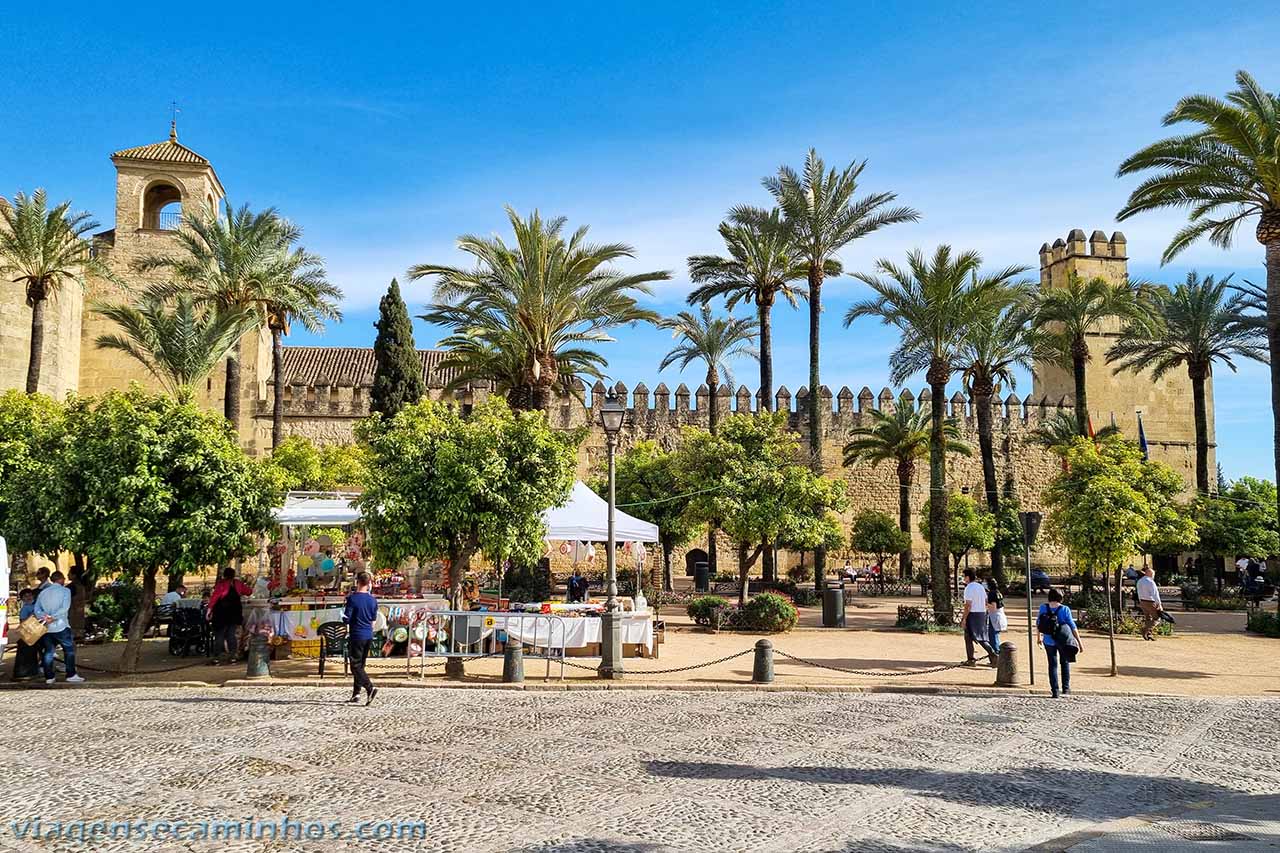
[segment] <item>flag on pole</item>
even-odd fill
[[[1149,450],[1142,420],[1142,412],[1137,412],[1138,428],[1138,443],[1143,455],[1144,460],[1149,460]]]
[[[1094,427],[1092,423],[1091,415],[1087,415],[1087,430],[1088,436],[1092,439],[1096,438]]]

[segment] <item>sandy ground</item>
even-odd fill
[[[1245,634],[1243,613],[1179,613],[1176,636],[1148,642],[1136,637],[1116,637],[1117,677],[1111,677],[1107,635],[1086,633],[1083,651],[1072,672],[1075,692],[1123,692],[1192,695],[1280,695],[1280,641]],[[800,626],[789,633],[769,636],[776,650],[827,666],[868,671],[869,675],[857,675],[800,663],[775,655],[776,685],[791,688],[953,687],[992,688],[995,672],[985,664],[920,675],[912,672],[962,661],[965,653],[962,636],[949,633],[917,634],[892,628],[897,605],[921,599],[857,598],[849,609],[847,629],[820,629],[820,609],[804,608]],[[682,672],[656,672],[688,667],[749,650],[762,635],[743,632],[709,633],[692,625],[680,608],[665,608],[666,638],[658,659],[624,660],[624,684],[677,684],[710,688],[749,684],[751,678],[752,654]],[[93,670],[116,669],[123,645],[85,646],[78,655],[90,681],[101,684],[140,680],[152,684],[175,682],[221,684],[245,678],[243,665],[213,667],[197,660],[169,657],[165,639],[147,641],[142,663],[145,674],[130,678]],[[320,683],[313,658],[272,662],[272,681],[341,684],[341,661],[329,661],[328,676]],[[385,683],[409,682],[444,685],[441,667],[427,668],[425,678],[409,678],[403,659],[371,661],[371,674]],[[1015,605],[1009,608],[1010,630],[1004,637],[1016,645],[1022,689],[1028,688],[1027,618]],[[502,664],[500,658],[468,662],[468,681],[491,684],[500,680]],[[596,681],[593,669],[565,666],[563,681],[582,686]],[[526,658],[526,682],[531,686],[545,684],[546,662]],[[1038,648],[1034,658],[1035,691],[1047,690],[1045,656]],[[560,666],[553,662],[550,683],[560,682]],[[594,660],[569,658],[569,662],[591,668]],[[12,660],[11,653],[5,655],[5,684]]]

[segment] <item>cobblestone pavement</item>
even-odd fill
[[[440,850],[599,851],[732,850],[907,851],[1060,849],[1051,840],[1137,815],[1280,796],[1280,699],[1074,697],[1057,701],[1042,698],[769,692],[384,690],[372,707],[342,705],[343,691],[296,688],[60,690],[3,694],[10,749],[0,804],[0,850],[87,850]],[[12,819],[39,816],[46,832],[54,820],[335,821],[349,834],[358,820],[421,820],[427,840],[316,840],[114,841],[19,840]]]

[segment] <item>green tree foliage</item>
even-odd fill
[[[458,249],[476,259],[470,270],[436,264],[418,264],[409,270],[410,279],[435,278],[434,300],[423,319],[453,330],[441,343],[451,352],[440,367],[455,371],[455,386],[478,380],[493,381],[515,406],[548,411],[556,384],[582,374],[602,380],[606,360],[591,346],[611,340],[610,329],[639,321],[655,322],[658,315],[640,306],[635,296],[651,294],[650,283],[669,279],[666,271],[625,274],[613,267],[615,262],[632,258],[635,250],[624,244],[594,244],[586,241],[587,227],[578,228],[568,239],[563,235],[564,217],[544,221],[536,210],[525,221],[508,206],[507,215],[514,234],[513,246],[501,239],[465,235],[459,238]]]
[[[122,665],[128,672],[136,669],[142,639],[153,609],[158,571],[175,576],[255,552],[255,537],[272,525],[271,511],[279,497],[264,466],[246,457],[227,422],[202,410],[193,403],[146,393],[135,387],[126,392],[111,392],[98,399],[74,399],[66,406],[65,431],[49,462],[49,478],[38,491],[39,508],[59,548],[88,556],[97,570],[142,580],[142,605],[131,623]]]
[[[747,601],[747,575],[765,547],[781,539],[798,548],[816,548],[842,539],[839,521],[834,513],[846,507],[845,482],[821,477],[797,462],[798,439],[786,429],[786,413],[732,416],[723,422],[717,435],[693,428],[687,429],[679,452],[681,477],[687,482],[700,483],[706,491],[692,497],[689,508],[690,519],[702,522],[716,520],[732,539],[755,549],[740,567],[740,604]]]
[[[1275,515],[1269,510],[1276,502],[1276,487],[1269,481],[1246,477],[1227,485],[1217,496],[1198,498],[1194,508],[1199,530],[1198,550],[1232,560],[1240,556],[1266,558],[1280,553],[1280,534],[1277,530]]]
[[[384,565],[397,565],[408,557],[448,559],[450,598],[455,607],[461,604],[463,582],[473,556],[481,550],[493,561],[509,557],[514,562],[533,562],[542,554],[544,529],[541,512],[568,499],[573,481],[579,435],[553,431],[540,412],[513,412],[502,398],[492,398],[478,405],[465,419],[455,407],[426,400],[405,407],[391,419],[373,416],[357,425],[357,436],[368,448],[370,463],[368,486],[359,500],[377,561]],[[450,675],[461,675],[460,661],[449,668]]]
[[[45,190],[39,188],[29,196],[19,191],[11,201],[0,197],[0,279],[23,287],[27,305],[32,309],[29,355],[26,392],[37,392],[41,373],[44,333],[44,313],[47,302],[71,284],[84,285],[86,272],[105,273],[104,267],[90,254],[87,237],[99,226],[86,212],[72,213],[69,201],[49,207]]]
[[[370,406],[371,411],[390,417],[397,413],[403,406],[417,403],[425,393],[422,367],[414,342],[412,324],[406,305],[402,298],[397,280],[393,279],[386,294],[380,299],[379,318],[375,325],[377,332],[374,344],[375,369]]]
[[[49,527],[41,517],[38,497],[51,475],[51,458],[60,441],[64,428],[64,407],[49,397],[12,390],[0,394],[0,535],[5,537],[11,558],[17,559],[19,554],[30,552],[48,553],[57,551],[59,543],[50,538]]]
[[[891,555],[899,554],[910,548],[911,536],[899,529],[897,522],[888,514],[877,510],[867,509],[860,512],[855,518],[851,529],[850,546],[855,552],[873,555],[883,571],[886,559]]]
[[[170,300],[154,295],[143,296],[137,304],[97,305],[94,310],[120,327],[120,333],[98,335],[96,345],[100,348],[123,352],[144,366],[167,390],[176,395],[189,394],[193,385],[207,378],[234,349],[243,335],[254,327],[254,315],[244,310],[198,304],[190,294],[182,293]]]
[[[1162,463],[1144,460],[1140,448],[1117,435],[1096,440],[1080,437],[1061,450],[1067,469],[1053,480],[1043,495],[1049,511],[1046,522],[1049,533],[1069,548],[1074,560],[1088,572],[1117,573],[1126,560],[1146,547],[1165,553],[1180,550],[1194,543],[1198,532],[1196,524],[1176,501],[1183,488],[1182,478]],[[1112,674],[1115,674],[1114,646],[1112,642]]]
[[[948,494],[946,505],[948,521],[948,549],[953,561],[952,571],[957,570],[965,555],[972,550],[989,550],[996,540],[996,521],[994,516],[981,507],[968,495]],[[930,517],[931,501],[927,500],[922,510],[919,528],[922,535],[929,541],[931,533]]]
[[[681,477],[676,453],[663,450],[656,442],[644,440],[634,444],[616,460],[615,481],[616,502],[630,515],[658,525],[663,563],[663,588],[669,592],[672,588],[671,554],[675,548],[687,542],[698,532],[700,525],[687,515],[690,499],[687,494],[694,490]],[[607,480],[601,476],[592,483],[593,490],[607,499]]]
[[[288,491],[332,491],[361,489],[367,477],[368,462],[365,449],[358,444],[346,444],[317,446],[302,436],[290,436],[276,447],[269,458],[270,466],[277,472],[282,488]]]

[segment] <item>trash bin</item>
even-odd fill
[[[844,583],[842,581],[833,583],[829,582],[823,590],[823,627],[845,627]]]
[[[702,592],[708,592],[710,589],[710,581],[709,564],[706,562],[697,562],[694,569],[695,583],[695,591]]]

